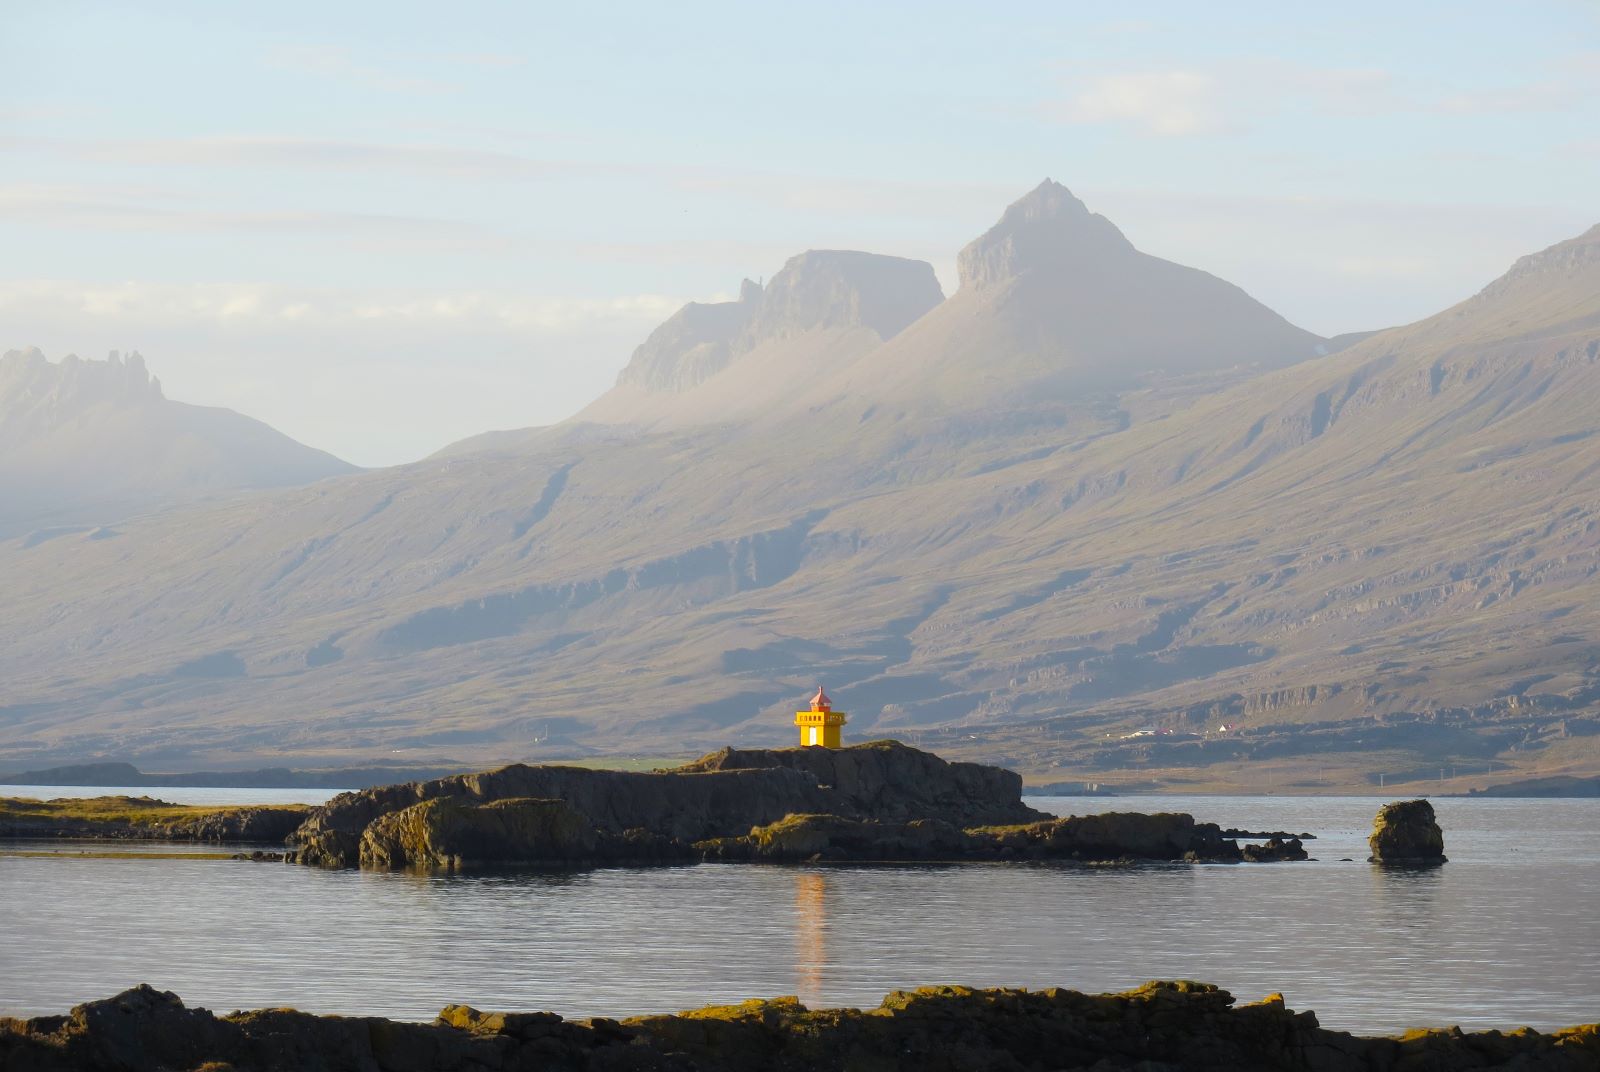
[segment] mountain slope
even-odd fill
[[[115,352],[105,361],[85,361],[73,355],[53,364],[37,349],[7,352],[0,360],[0,538],[47,526],[95,525],[116,521],[126,514],[222,491],[299,485],[355,469],[326,453],[301,445],[260,422],[226,409],[194,406],[167,400],[137,352],[124,360]]]
[[[579,750],[673,750],[787,739],[787,707],[822,676],[861,733],[924,734],[926,743],[1022,764],[1038,777],[1095,776],[1113,769],[1216,785],[1393,784],[1454,763],[1556,773],[1599,770],[1600,636],[1600,436],[1592,402],[1600,383],[1600,230],[1525,260],[1478,295],[1427,321],[1375,334],[1336,354],[1245,377],[1218,372],[1218,354],[1283,353],[1254,334],[1160,364],[1194,370],[1183,391],[1141,385],[1110,396],[1118,417],[1086,431],[1077,389],[1036,390],[1030,421],[1001,422],[1003,383],[959,410],[960,394],[901,392],[902,405],[800,407],[739,424],[553,428],[518,450],[464,455],[141,522],[110,541],[76,537],[0,549],[0,582],[13,608],[0,630],[8,697],[0,711],[0,752],[12,767],[97,755],[198,762],[290,753],[304,762],[385,752],[495,760]],[[921,383],[936,382],[957,351],[929,342]],[[673,398],[690,397],[755,354],[751,351]],[[899,347],[960,292],[881,347]]]
[[[1147,374],[1181,375],[1240,367],[1275,368],[1316,356],[1324,340],[1292,325],[1236,287],[1206,273],[1138,252],[1111,222],[1089,210],[1063,186],[1048,180],[1009,207],[996,225],[962,250],[958,260],[960,287],[954,296],[880,350],[862,358],[835,382],[820,387],[817,396],[849,394],[873,404],[934,405],[942,411],[993,408],[1008,411],[1133,387]]]

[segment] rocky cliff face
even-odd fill
[[[866,327],[887,341],[941,302],[943,295],[931,266],[925,262],[855,251],[811,250],[791,258],[771,280],[740,343],[741,350],[750,350],[764,343],[826,328]]]
[[[37,431],[70,420],[91,407],[104,404],[120,408],[140,407],[164,401],[160,382],[149,375],[144,358],[136,350],[124,360],[118,351],[112,351],[105,361],[85,360],[71,353],[57,363],[50,362],[38,348],[7,351],[0,359],[0,442],[16,442]]]
[[[299,862],[326,866],[383,865],[473,854],[452,849],[450,838],[467,841],[493,831],[519,845],[521,812],[469,815],[461,809],[514,798],[560,801],[602,836],[624,837],[632,830],[685,843],[742,834],[795,813],[826,813],[854,819],[932,818],[963,826],[997,822],[1028,822],[1046,817],[1020,803],[1021,780],[1013,773],[971,764],[954,764],[894,742],[878,742],[841,750],[795,749],[742,753],[725,750],[677,770],[649,773],[515,765],[488,772],[343,794],[314,812],[294,835]],[[532,858],[560,858],[561,849],[529,850]],[[426,802],[448,802],[456,808],[416,811]],[[519,855],[501,846],[496,859],[509,862]],[[649,841],[645,835],[633,834],[636,844]]]
[[[816,1072],[912,1068],[943,1072],[971,1069],[1185,1069],[1194,1072],[1233,1072],[1240,1069],[1313,1069],[1323,1072],[1421,1069],[1516,1068],[1593,1072],[1600,1049],[1600,1024],[1542,1032],[1413,1031],[1402,1038],[1366,1038],[1321,1028],[1314,1013],[1291,1011],[1278,993],[1241,1007],[1228,992],[1204,983],[1154,982],[1121,994],[1090,995],[1056,988],[1035,991],[944,986],[889,993],[877,1009],[808,1009],[791,996],[667,1015],[571,1021],[549,1012],[485,1013],[464,1005],[448,1005],[431,1025],[367,1017],[321,1017],[286,1008],[221,1015],[186,1007],[178,996],[143,985],[108,999],[79,1005],[67,1015],[0,1020],[0,1067],[37,1072],[153,1072],[165,1069],[322,1069],[328,1072],[494,1072],[501,1069],[639,1070]]]
[[[732,360],[735,350],[760,305],[762,291],[758,285],[747,279],[742,282],[740,298],[734,302],[710,303],[689,303],[653,331],[635,350],[630,361],[618,376],[618,384],[631,384],[653,391],[681,391],[689,389],[718,372]]]
[[[923,262],[854,251],[811,250],[791,258],[764,289],[746,278],[737,301],[711,304],[690,303],[651,333],[619,375],[618,385],[634,385],[650,391],[685,391],[709,379],[739,357],[763,345],[820,330],[863,327],[875,332],[881,340],[889,339],[943,300],[932,266]]]

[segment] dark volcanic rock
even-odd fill
[[[1036,821],[1049,816],[1021,803],[1022,777],[1004,768],[966,762],[953,762],[890,739],[837,749],[799,748],[764,750],[740,750],[726,748],[677,769],[683,772],[783,768],[806,772],[840,805],[825,810],[834,814],[885,820],[940,819],[962,826]]]
[[[1443,835],[1430,802],[1425,799],[1388,803],[1378,811],[1369,843],[1371,854],[1369,862],[1394,865],[1421,866],[1441,864],[1445,862]]]
[[[899,860],[1074,860],[1093,863],[1114,860],[1174,860],[1238,862],[1242,856],[1236,843],[1221,838],[1215,824],[1198,824],[1187,814],[1110,813],[1105,815],[1060,818],[1029,824],[974,827],[965,831],[940,820],[921,819],[904,822],[848,819],[833,815],[790,815],[779,822],[755,828],[747,836],[706,840],[694,846],[707,859],[767,861],[826,860],[890,861]]]
[[[608,837],[562,800],[508,798],[478,805],[451,798],[438,798],[381,816],[363,831],[359,859],[362,866],[378,868],[421,867],[459,870],[484,865],[570,864],[606,859],[644,859],[687,858],[691,851],[688,844],[657,837],[642,829]]]
[[[1270,862],[1301,861],[1309,858],[1299,838],[1282,839],[1278,837],[1271,837],[1262,845],[1246,844],[1242,850],[1242,856],[1245,862],[1260,863]]]
[[[154,1072],[166,1069],[315,1069],[330,1072],[401,1072],[532,1069],[812,1072],[911,1068],[936,1072],[978,1069],[1315,1069],[1321,1072],[1502,1067],[1592,1071],[1600,1060],[1600,1024],[1544,1033],[1417,1031],[1400,1038],[1365,1038],[1320,1028],[1314,1013],[1290,1011],[1278,994],[1244,1007],[1214,985],[1156,981],[1124,994],[1088,995],[1066,990],[971,989],[946,985],[890,993],[878,1008],[809,1010],[792,997],[623,1020],[566,1021],[551,1013],[484,1013],[466,1006],[448,1005],[432,1025],[363,1017],[320,1017],[285,1008],[217,1016],[147,987],[76,1007],[68,1016],[0,1021],[0,1067],[19,1072]]]
[[[895,742],[875,742],[842,749],[803,748],[763,751],[722,750],[676,770],[648,773],[515,765],[488,772],[342,794],[312,814],[294,835],[300,863],[346,867],[363,861],[363,835],[373,823],[425,801],[452,800],[471,806],[512,798],[560,799],[604,837],[632,837],[637,847],[651,848],[650,838],[686,843],[721,837],[736,837],[792,814],[829,814],[851,819],[938,820],[957,826],[1039,820],[1047,817],[1021,803],[1021,779],[1013,772],[967,763],[952,763]],[[370,857],[375,863],[384,853],[375,847]]]

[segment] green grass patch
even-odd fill
[[[253,805],[180,805],[149,797],[105,796],[90,798],[62,798],[47,800],[28,798],[0,798],[0,822],[30,820],[37,821],[101,823],[140,826],[172,823],[242,810]],[[310,805],[269,805],[276,809],[310,812]]]

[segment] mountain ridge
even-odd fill
[[[1282,368],[1214,366],[1166,380],[1139,379],[1098,401],[1079,388],[1040,392],[1026,410],[974,391],[968,409],[879,405],[845,394],[744,423],[557,427],[502,451],[466,454],[148,522],[127,533],[151,569],[182,583],[150,595],[103,544],[78,539],[0,550],[0,577],[17,609],[1,633],[14,700],[0,712],[0,754],[19,767],[75,749],[137,759],[276,750],[309,762],[386,749],[497,759],[786,739],[785,706],[823,674],[860,733],[920,735],[943,750],[1013,763],[1048,781],[1121,769],[1173,785],[1279,785],[1321,764],[1340,787],[1456,761],[1559,774],[1600,765],[1600,747],[1583,729],[1600,699],[1600,649],[1582,639],[1600,627],[1600,509],[1584,493],[1600,463],[1590,398],[1600,389],[1600,275],[1584,260],[1555,288],[1510,286],[1316,359],[1284,353]],[[914,344],[928,315],[889,340],[837,358],[843,370]],[[67,680],[47,652],[92,649],[96,673]],[[1251,309],[1249,339],[1311,340]],[[113,610],[139,597],[138,622]],[[105,622],[93,638],[76,631],[78,621]],[[1156,726],[1171,737],[1123,737]]]
[[[100,526],[200,496],[305,483],[357,470],[332,455],[304,446],[259,421],[226,409],[190,405],[168,399],[136,350],[125,358],[115,350],[103,362],[70,355],[54,363],[35,347],[0,355],[0,539],[51,526]]]

